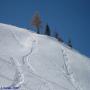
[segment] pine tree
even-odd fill
[[[45,28],[45,35],[46,35],[50,36],[51,34],[49,25],[47,24]]]
[[[57,40],[59,36],[57,32],[55,32],[55,37]]]
[[[68,46],[72,48],[72,43],[71,39],[69,39],[67,45],[68,43]]]
[[[63,40],[56,31],[55,36],[55,38],[59,41],[63,42]]]
[[[32,20],[32,24],[37,30],[38,35],[40,32],[41,23],[41,19],[39,14],[40,13],[36,12]]]

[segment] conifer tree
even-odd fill
[[[55,38],[58,39],[58,35],[59,36],[57,32],[55,32]]]
[[[59,41],[63,42],[63,40],[56,31],[55,36],[55,38]]]
[[[71,39],[69,39],[67,45],[68,43],[68,46],[72,48],[72,43]]]
[[[47,24],[45,28],[45,35],[46,35],[50,36],[51,34],[50,28],[48,24]]]
[[[40,32],[41,23],[41,19],[39,14],[40,13],[36,12],[32,20],[32,24],[37,30],[38,35]]]

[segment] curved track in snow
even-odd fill
[[[69,61],[68,56],[64,48],[62,47],[61,46],[62,55],[63,53],[64,62],[64,66],[66,74],[67,75],[66,78],[69,79],[70,82],[75,89],[76,90],[83,90],[80,86],[78,82],[76,81],[74,77],[73,72],[71,69]]]

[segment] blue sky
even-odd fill
[[[31,22],[32,17],[36,11],[40,11],[39,12],[41,16],[42,22],[42,26],[41,30],[44,31],[44,27],[46,23],[48,23],[53,33],[56,32],[58,32],[64,40],[66,42],[68,39],[68,37],[71,37],[73,43],[73,47],[82,53],[90,57],[90,23],[90,1],[88,0],[0,0],[0,22],[2,23],[6,23],[15,25],[20,27],[29,28],[33,29],[30,24]]]

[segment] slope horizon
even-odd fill
[[[30,29],[35,31],[33,27],[31,26],[31,22],[32,18],[36,11],[38,11],[40,14],[42,22],[42,25],[41,32],[43,32],[45,28],[44,28],[47,23],[48,23],[51,29],[52,33],[57,32],[60,34],[60,35],[64,40],[66,42],[68,41],[68,37],[71,37],[73,43],[73,47],[78,50],[82,53],[90,57],[90,38],[89,40],[90,34],[90,4],[89,6],[90,1],[88,0],[68,0],[70,1],[64,0],[45,0],[41,1],[31,0],[14,0],[16,1],[8,0],[1,0],[0,5],[0,22],[14,25],[19,27],[26,28]]]
[[[4,25],[8,25],[19,28],[28,30],[29,31],[36,33],[36,31],[31,29],[29,29],[25,27],[20,27],[17,25],[15,25],[7,23],[1,23],[0,21],[0,24]],[[78,49],[73,46],[72,49],[76,51],[89,58],[90,58],[90,56],[87,55],[83,53]],[[68,43],[64,41],[63,43],[67,46],[69,46],[66,44]],[[42,33],[40,33],[40,35],[45,35]],[[49,36],[52,37],[54,38],[54,36]]]

